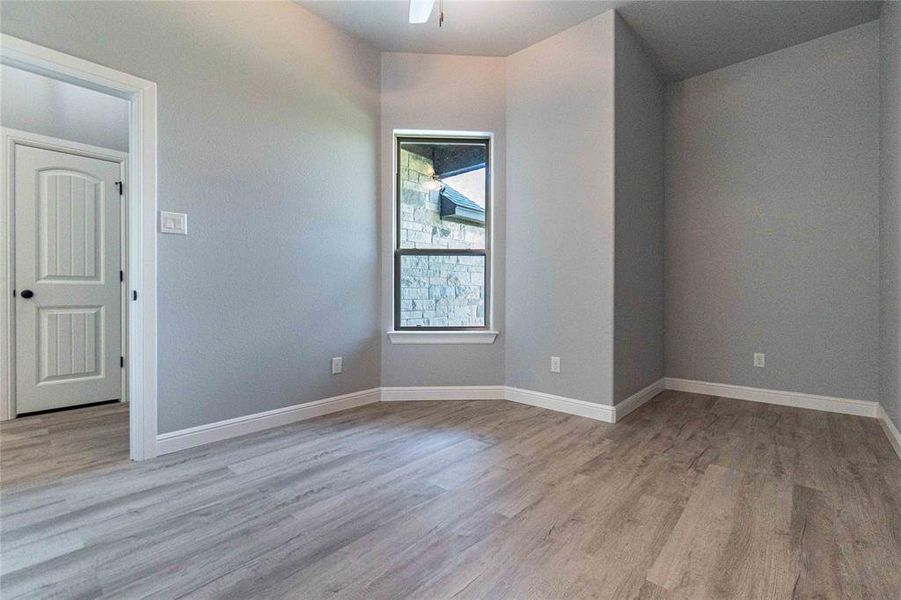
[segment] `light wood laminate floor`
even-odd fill
[[[78,474],[26,480],[27,447],[13,443],[25,425],[0,430],[4,455],[9,442],[17,459],[10,479],[0,497],[1,597],[232,598],[863,598],[901,599],[901,465],[876,420],[666,391],[615,426],[502,401],[381,403],[135,464],[115,460]],[[34,444],[33,460],[44,460],[46,445]]]
[[[128,404],[116,402],[112,404],[106,404],[23,417],[0,423],[0,485],[6,489],[55,480],[68,475],[90,472],[112,466],[127,464],[129,459],[129,429]]]

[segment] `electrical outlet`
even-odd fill
[[[753,358],[753,363],[754,367],[759,368],[765,368],[765,353],[754,353]]]
[[[343,372],[343,357],[333,357],[331,360],[331,370],[332,374],[339,374]]]
[[[561,373],[561,362],[560,357],[552,356],[551,359],[551,364],[550,369],[552,373]]]

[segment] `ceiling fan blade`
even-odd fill
[[[419,24],[426,23],[429,19],[434,6],[435,0],[410,0],[409,15],[409,24]]]

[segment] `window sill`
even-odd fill
[[[388,336],[392,344],[493,344],[499,332],[493,331],[477,330],[479,331],[389,331]]]

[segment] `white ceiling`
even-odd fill
[[[413,25],[408,23],[409,0],[294,0],[299,4],[340,28],[384,51],[492,56],[506,56],[625,2],[593,0],[444,0],[446,18],[444,25],[439,30],[437,0],[430,19],[427,24]]]
[[[384,51],[496,56],[506,56],[614,7],[644,42],[662,75],[668,79],[682,79],[806,41],[877,18],[882,2],[822,0],[818,1],[634,0],[444,0],[446,20],[440,30],[437,25],[437,7],[427,25],[408,24],[408,0],[294,0],[299,4],[340,28]]]
[[[680,80],[807,41],[878,18],[882,3],[866,1],[672,1],[632,2],[620,9],[620,13],[644,42],[660,73],[669,79]]]

